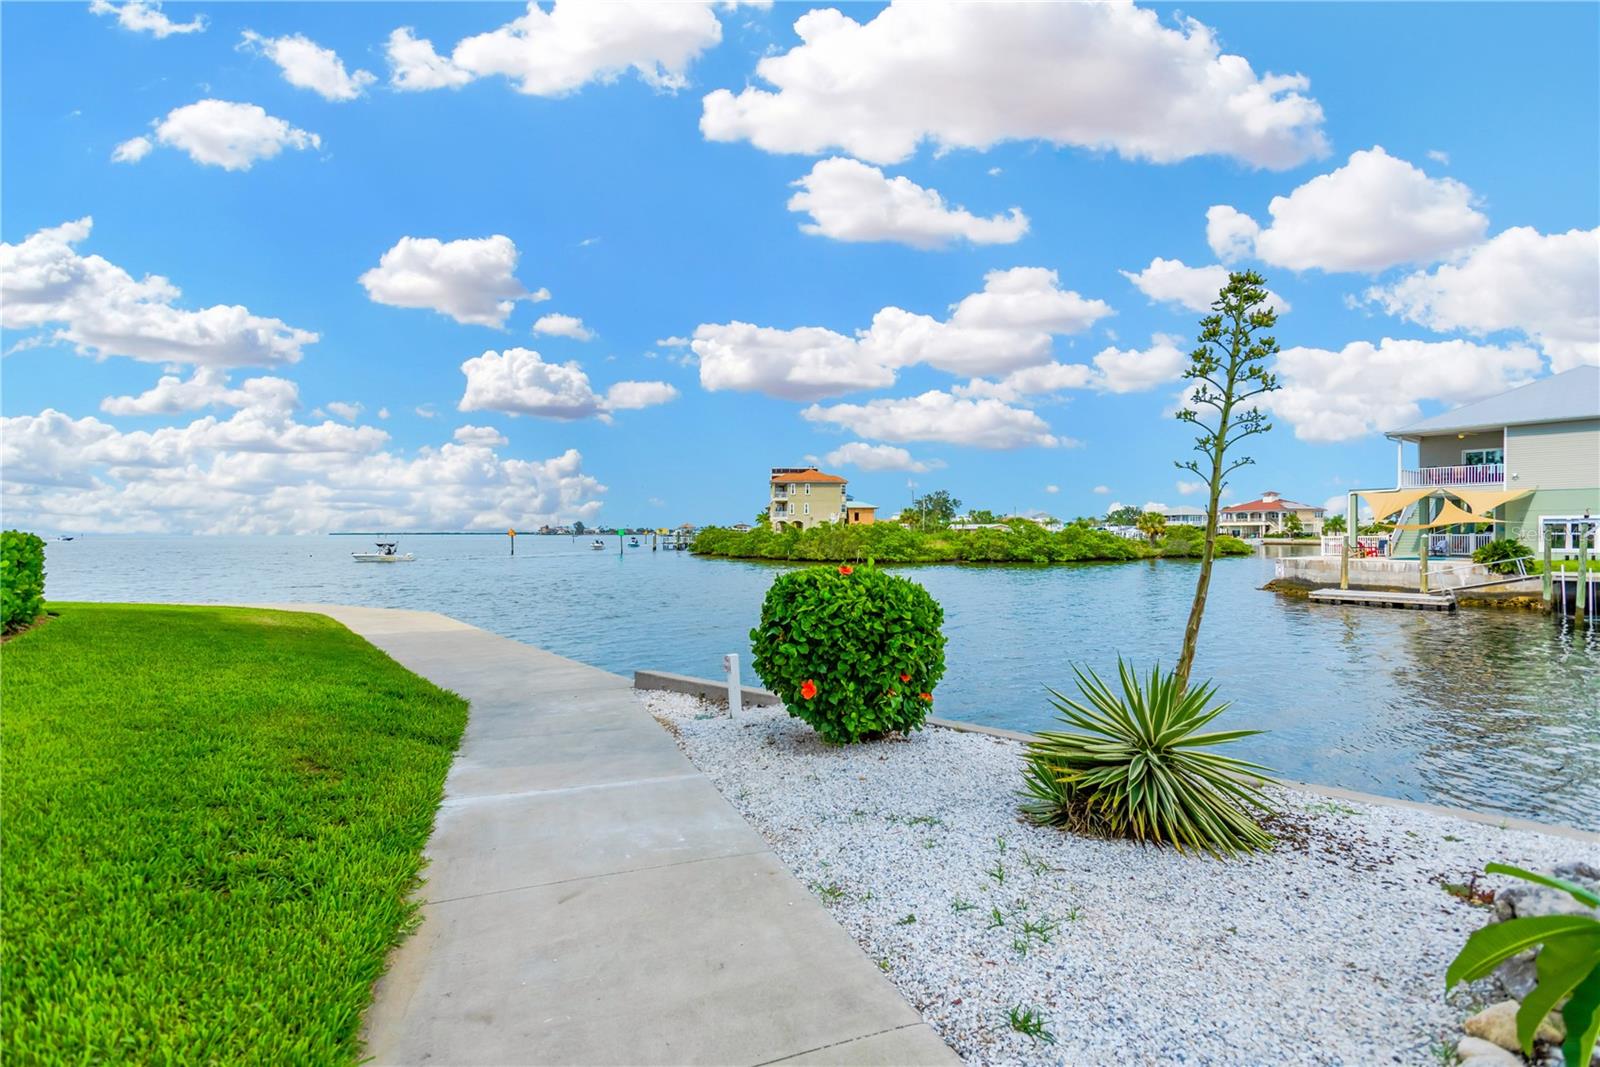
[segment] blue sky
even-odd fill
[[[1246,500],[1269,488],[1311,503],[1391,476],[1394,450],[1380,430],[1600,356],[1596,228],[1600,211],[1600,9],[1593,5],[838,6],[836,16],[797,5],[584,10],[495,4],[112,4],[8,4],[3,45],[3,494],[7,521],[51,532],[487,528],[581,519],[634,524],[748,520],[764,502],[766,468],[816,457],[887,511],[906,503],[908,479],[993,509],[1099,514],[1112,502],[1194,503],[1173,466],[1191,437],[1173,418],[1179,363],[1220,263],[1260,270],[1285,304],[1276,424],[1227,495]]]

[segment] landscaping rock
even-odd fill
[[[1505,1000],[1492,1005],[1465,1021],[1463,1028],[1468,1035],[1488,1041],[1506,1050],[1516,1051],[1520,1049],[1517,1033],[1516,1017],[1520,1004],[1514,1000]],[[1565,1036],[1564,1024],[1558,1015],[1550,1015],[1541,1023],[1536,1034],[1536,1039],[1558,1044]]]
[[[1458,1067],[1523,1067],[1524,1061],[1518,1056],[1488,1041],[1469,1036],[1461,1039],[1456,1048]]]
[[[1507,995],[1519,1002],[1527,997],[1537,985],[1536,962],[1537,950],[1529,950],[1508,959],[1498,967],[1494,974]]]
[[[1600,920],[1600,909],[1588,907],[1562,890],[1520,882],[1497,893],[1495,899],[1495,910],[1499,919],[1504,920],[1516,917],[1530,917],[1561,914],[1588,914]],[[1600,893],[1600,870],[1586,862],[1578,861],[1555,866],[1549,873],[1556,877],[1573,882],[1587,889]]]

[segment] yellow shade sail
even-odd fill
[[[1484,523],[1498,523],[1502,521],[1471,514],[1450,501],[1446,501],[1435,518],[1427,523],[1400,525],[1399,529],[1428,529],[1459,525],[1474,525]]]
[[[1473,512],[1483,515],[1496,508],[1510,501],[1529,494],[1534,491],[1535,487],[1509,490],[1477,489],[1450,489],[1449,493],[1463,501]]]
[[[1412,504],[1436,491],[1432,488],[1422,488],[1391,491],[1361,491],[1357,494],[1364,499],[1372,509],[1374,518],[1380,521],[1403,510]]]

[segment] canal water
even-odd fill
[[[1262,591],[1274,562],[1261,556],[1217,563],[1194,676],[1212,679],[1232,706],[1218,724],[1267,730],[1233,749],[1288,778],[1600,830],[1600,635],[1543,615],[1505,611],[1415,612],[1312,604]],[[589,549],[589,538],[519,536],[514,558],[504,536],[408,536],[400,544],[418,560],[398,565],[355,564],[348,554],[371,547],[367,539],[343,537],[95,537],[48,544],[46,589],[51,599],[174,602],[308,601],[432,610],[612,671],[651,668],[716,678],[723,653],[737,651],[748,666],[748,635],[777,566],[619,547],[613,534],[602,552]],[[1119,653],[1141,667],[1176,660],[1197,567],[1188,561],[1046,566],[928,566],[900,568],[939,599],[946,613],[947,675],[936,691],[936,715],[1028,731],[1048,726],[1053,718],[1044,687],[1071,690],[1073,663],[1114,674]]]

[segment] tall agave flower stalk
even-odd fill
[[[1154,667],[1144,682],[1119,658],[1122,695],[1115,694],[1095,673],[1073,667],[1084,703],[1049,690],[1061,720],[1078,732],[1042,732],[1027,748],[1021,810],[1031,821],[1106,836],[1116,836],[1222,856],[1271,848],[1272,838],[1247,811],[1271,812],[1260,787],[1271,782],[1263,766],[1212,751],[1215,747],[1262,732],[1256,730],[1202,731],[1230,705],[1211,705],[1216,688],[1209,683],[1186,689],[1176,675]]]

